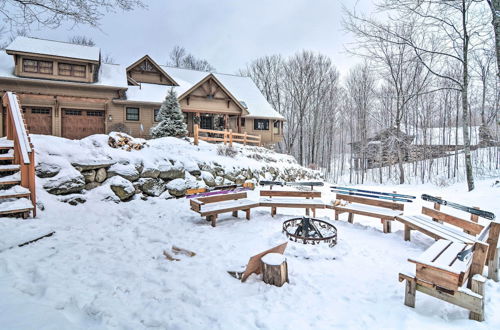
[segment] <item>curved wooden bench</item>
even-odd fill
[[[311,209],[314,217],[316,213],[316,209],[323,209],[327,205],[320,199],[314,199],[317,198],[321,198],[321,192],[317,191],[292,191],[270,190],[261,190],[259,204],[262,207],[271,207],[271,216],[276,215],[277,209],[278,207],[283,208],[304,208],[306,211],[306,215],[309,215],[309,211]]]

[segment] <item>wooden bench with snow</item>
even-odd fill
[[[480,215],[483,212],[487,215],[491,213],[485,211],[480,212],[479,208],[470,208],[449,202],[445,202],[450,206],[461,210],[470,214],[470,220],[464,219],[460,217],[443,212],[440,209],[441,204],[434,202],[434,209],[423,206],[421,211],[421,215],[396,216],[396,220],[404,224],[404,239],[408,241],[411,239],[411,231],[416,230],[437,240],[442,239],[454,242],[464,243],[470,245],[474,244],[478,241],[482,241],[488,243],[490,247],[486,262],[488,269],[488,277],[498,281],[498,244],[500,232],[500,223],[493,221],[485,220],[489,223],[485,225],[478,223]],[[443,201],[436,197],[432,197],[438,202]],[[494,218],[494,214],[489,216]],[[475,212],[475,214],[469,212]]]
[[[387,200],[383,200],[375,198],[356,196],[349,194],[337,193],[335,202],[331,207],[335,213],[335,220],[339,220],[339,215],[343,213],[348,213],[348,222],[353,224],[354,218],[354,214],[380,219],[380,220],[383,225],[383,233],[391,233],[391,221],[395,220],[396,216],[402,215],[404,210],[404,204]]]
[[[415,308],[416,290],[426,294],[464,308],[470,311],[469,319],[484,321],[484,284],[485,280],[482,275],[490,244],[478,240],[472,245],[461,242],[439,239],[417,258],[411,258],[407,260],[417,265],[414,273],[399,273],[399,282],[406,281],[404,305]]]
[[[233,217],[238,217],[238,211],[246,211],[246,220],[250,220],[250,212],[251,208],[258,207],[260,203],[247,199],[247,192],[239,192],[237,193],[230,193],[212,196],[194,198],[190,200],[190,205],[192,210],[198,213],[202,216],[206,216],[207,221],[211,221],[212,228],[216,226],[217,216],[222,213],[232,212]]]
[[[325,209],[325,204],[321,199],[321,192],[317,191],[294,191],[274,190],[270,190],[261,190],[259,203],[261,207],[271,207],[271,216],[276,215],[277,209],[278,207],[283,208],[304,208],[306,211],[306,215],[309,215],[309,211],[311,209],[314,217],[316,213],[316,209]]]

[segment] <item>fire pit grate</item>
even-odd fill
[[[291,241],[298,242],[305,244],[311,244],[313,245],[321,243],[325,243],[329,245],[329,247],[334,247],[337,243],[337,231],[336,227],[327,222],[318,219],[305,217],[295,218],[287,220],[283,224],[283,231]]]

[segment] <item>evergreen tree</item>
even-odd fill
[[[159,122],[156,126],[152,127],[150,132],[153,138],[157,138],[169,136],[180,137],[187,135],[187,127],[184,121],[184,116],[182,112],[175,92],[172,87],[169,92],[162,104],[157,115],[157,119]]]

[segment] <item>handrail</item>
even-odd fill
[[[205,129],[200,129],[198,124],[194,124],[194,144],[198,146],[199,140],[218,142],[222,142],[231,146],[233,142],[237,142],[242,143],[245,145],[248,143],[253,143],[259,146],[261,145],[261,136],[257,135],[249,135],[245,132],[246,133],[233,133],[231,129],[222,131]],[[208,133],[213,134],[222,135],[222,137],[208,137],[200,136],[199,133]]]
[[[30,190],[30,198],[33,204],[33,216],[36,217],[36,197],[34,149],[27,131],[23,116],[17,96],[11,92],[5,92],[2,101],[7,110],[6,113],[6,131],[7,139],[13,141],[14,147],[14,157],[13,164],[20,164],[20,170],[21,180],[20,185]]]

